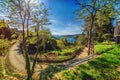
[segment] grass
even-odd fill
[[[58,76],[53,78],[53,80],[120,80],[120,72],[118,71],[117,70],[118,67],[120,67],[120,46],[113,46],[115,47],[111,47],[113,48],[103,54],[99,57],[93,60],[88,62],[88,63],[77,66],[73,69],[65,70],[61,71],[58,75]],[[99,49],[101,47],[99,46],[95,46]]]
[[[0,78],[4,77],[3,76],[3,72],[2,74],[3,69],[1,60],[2,58],[0,56]]]
[[[95,45],[95,53],[99,54],[104,53],[114,48],[114,45]]]
[[[75,54],[71,54],[73,55],[65,56],[58,56],[54,57],[48,56],[46,57],[42,55],[42,57],[40,56],[38,56],[37,61],[40,62],[55,63],[62,62],[70,60],[74,58],[75,56]],[[33,54],[32,56],[31,54],[30,57],[33,61],[34,57]]]
[[[64,49],[59,50],[55,50],[41,55],[42,56],[38,56],[38,60],[36,61],[41,62],[56,62],[54,63],[58,62],[62,62],[73,59],[76,55],[77,52],[81,50],[82,50],[83,46],[79,46],[81,47],[75,46],[77,47],[72,47]],[[29,56],[31,57],[29,58],[34,59],[34,56],[32,55]]]
[[[70,55],[75,52],[79,50],[82,50],[83,48],[83,46],[71,46],[73,47],[69,47],[64,49],[58,50],[54,50],[49,53],[54,53],[60,56],[65,56]]]

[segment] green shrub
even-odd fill
[[[11,35],[11,39],[17,39],[18,35],[14,33],[14,34]]]
[[[80,44],[85,45],[86,45],[88,41],[88,39],[87,35],[83,34],[79,36],[78,35],[77,42],[76,40],[77,45],[82,45]]]
[[[9,41],[5,39],[6,40],[0,39],[0,54],[1,56],[7,53],[9,46]]]
[[[62,40],[57,40],[57,46],[62,49],[65,48],[65,45]]]
[[[51,53],[54,53],[60,56],[67,56],[72,54],[77,51],[82,49],[84,47],[82,46],[77,46],[73,47],[74,46],[70,47],[69,47],[65,49],[57,50],[51,51]]]

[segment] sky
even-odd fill
[[[80,34],[81,32],[81,27],[83,23],[84,22],[76,20],[76,18],[74,12],[78,7],[73,1],[74,0],[41,0],[41,2],[44,2],[45,6],[49,8],[49,17],[50,21],[52,24],[47,27],[51,30],[51,31],[53,35],[67,35],[76,34]],[[35,0],[32,0],[33,3]]]
[[[67,35],[76,34],[80,34],[82,31],[82,26],[85,24],[83,23],[85,22],[76,20],[76,17],[74,13],[79,7],[79,6],[75,4],[73,0],[31,0],[31,3],[35,3],[35,4],[39,3],[36,1],[44,2],[45,5],[48,9],[49,7],[49,19],[52,24],[51,25],[47,25],[48,29],[49,28],[53,35]],[[0,16],[4,16],[4,14],[0,14]]]
[[[73,0],[31,0],[31,3],[35,3],[35,4],[39,3],[36,1],[43,2],[48,9],[49,7],[49,17],[48,17],[51,23],[52,23],[51,25],[47,25],[48,29],[49,28],[53,35],[67,35],[76,34],[80,34],[81,32],[81,27],[83,23],[84,22],[78,21],[77,22],[74,12],[78,7],[77,4],[76,6]],[[2,18],[7,19],[5,16],[4,18],[5,14],[1,13],[0,14],[1,20]]]
[[[52,23],[53,24],[47,27],[51,30],[52,34],[57,35],[65,35],[76,34],[80,34],[82,31],[82,26],[85,24],[83,23],[85,22],[76,20],[76,15],[75,17],[74,11],[78,9],[79,8],[78,4],[77,6],[73,0],[41,0],[39,1],[44,2],[47,7],[51,8],[49,11],[50,15],[49,13],[50,17],[49,15],[50,20]],[[113,21],[113,26],[115,26],[115,21]],[[33,0],[33,2],[35,1],[37,0]],[[120,19],[120,16],[119,17]]]

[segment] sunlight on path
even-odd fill
[[[89,55],[88,54],[88,48],[86,47],[79,53],[80,54],[75,57],[77,58],[75,58],[68,64],[67,64],[66,68],[68,69],[69,68],[73,68],[78,65],[81,64],[83,64],[89,61],[94,59],[95,58],[99,57],[100,55],[95,54]]]
[[[15,68],[14,71],[17,72],[25,73],[25,63],[23,55],[18,52],[19,50],[19,46],[18,48],[19,44],[18,42],[16,43],[10,48],[9,53],[9,61],[14,68]]]
[[[86,46],[79,55],[78,54],[76,58],[83,58],[88,56],[88,48]]]
[[[19,42],[15,43],[10,49],[9,52],[9,56],[8,56],[10,64],[11,64],[15,72],[19,73],[23,73],[21,74],[26,75],[25,65],[25,61],[23,56],[19,51]],[[35,68],[35,72],[34,77],[38,76],[40,72],[40,70],[43,68],[43,69],[47,67],[47,64],[39,63],[41,64],[37,64]],[[31,63],[32,65],[32,62]],[[41,67],[42,67],[42,68],[41,68]]]

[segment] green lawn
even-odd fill
[[[120,71],[119,73],[118,69],[120,66],[120,46],[113,46],[110,50],[106,52],[99,57],[93,60],[88,62],[89,63],[83,64],[78,66],[73,69],[65,70],[61,71],[57,77],[58,78],[53,78],[56,80],[120,80]],[[103,51],[104,49],[104,48],[107,49],[105,47],[111,47],[109,46],[104,46],[104,47],[103,49],[103,45],[102,47],[98,46],[96,46],[96,50],[102,49]]]
[[[115,45],[95,45],[95,53],[99,54],[104,53],[114,48]]]

